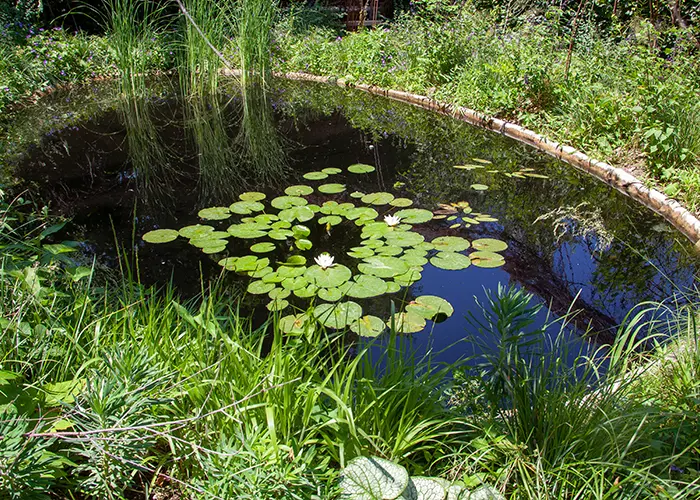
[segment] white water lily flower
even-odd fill
[[[317,264],[322,268],[320,269],[326,269],[334,265],[334,257],[327,253],[323,253],[314,259]]]
[[[393,226],[397,226],[400,222],[400,218],[396,216],[392,215],[386,215],[384,219],[387,225],[393,227]]]

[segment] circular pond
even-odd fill
[[[688,244],[663,219],[575,169],[514,141],[414,107],[375,96],[325,85],[280,81],[267,94],[255,88],[241,94],[231,82],[216,98],[180,98],[168,82],[157,82],[152,98],[131,102],[116,101],[114,89],[102,85],[54,95],[22,113],[9,130],[3,153],[17,189],[27,189],[72,221],[60,238],[80,241],[84,260],[117,269],[119,258],[127,258],[144,285],[172,283],[180,295],[191,297],[213,279],[228,293],[241,296],[244,310],[258,312],[278,311],[284,331],[300,332],[309,321],[308,312],[329,328],[349,328],[359,336],[376,337],[386,331],[387,324],[410,336],[420,352],[439,351],[438,359],[452,362],[470,350],[457,344],[471,328],[464,316],[477,314],[487,291],[509,283],[523,288],[545,304],[540,321],[576,310],[574,322],[579,331],[589,328],[608,339],[630,309],[643,300],[660,300],[692,284],[695,263]]]

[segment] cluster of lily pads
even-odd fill
[[[316,306],[304,313],[287,315],[280,320],[281,330],[291,334],[301,333],[319,323],[329,328],[342,329],[348,327],[360,336],[378,336],[388,327],[402,333],[418,332],[425,328],[427,321],[451,316],[453,308],[445,299],[430,295],[417,296],[402,310],[385,319],[363,313],[363,307],[352,299],[366,299],[397,292],[421,279],[422,268],[429,263],[443,270],[462,270],[472,265],[487,268],[502,266],[506,261],[500,253],[508,247],[506,243],[490,237],[471,241],[459,236],[440,236],[428,241],[416,228],[441,216],[423,208],[409,208],[413,203],[409,198],[398,198],[387,192],[364,193],[357,191],[350,194],[358,203],[333,199],[320,200],[320,195],[339,195],[347,190],[344,183],[328,183],[316,186],[296,185],[287,187],[284,194],[267,201],[267,194],[259,192],[245,192],[230,206],[205,208],[198,213],[200,218],[209,221],[239,219],[222,231],[209,224],[195,224],[178,229],[159,229],[143,234],[143,240],[152,243],[166,243],[181,237],[208,254],[219,254],[226,249],[230,238],[249,242],[249,255],[223,257],[218,262],[224,269],[254,278],[247,287],[248,294],[268,296],[267,308],[271,311],[282,311],[288,308],[293,297],[315,301]],[[313,256],[313,236],[319,231],[330,232],[342,224],[360,228],[360,243],[346,251],[347,256],[320,254],[311,262],[305,254]],[[303,175],[308,180],[320,181],[343,171],[336,167]],[[375,167],[357,163],[346,170],[357,175],[372,172]],[[482,214],[475,214],[474,220],[493,220]],[[319,204],[310,202],[308,197],[314,194]],[[357,271],[337,262],[341,258]]]
[[[511,178],[525,179],[529,177],[534,178],[546,179],[549,177],[543,174],[536,173],[534,168],[523,168],[514,172],[508,172],[492,168],[492,163],[491,161],[479,158],[472,158],[472,164],[454,165],[453,168],[463,170],[474,170],[481,169],[490,174],[501,174]],[[470,186],[471,189],[475,191],[485,191],[489,189],[488,185],[476,183]]]

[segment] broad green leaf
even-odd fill
[[[159,244],[160,243],[167,243],[173,241],[178,237],[179,233],[178,231],[170,229],[158,229],[145,233],[142,237],[143,240],[149,243]]]
[[[331,183],[332,184],[325,184],[321,185],[316,189],[320,192],[326,194],[335,194],[340,193],[346,190],[345,184]]]
[[[247,292],[251,294],[266,294],[275,288],[275,283],[266,283],[261,280],[257,281],[254,281],[249,284],[247,288]]]
[[[415,208],[411,209],[410,208],[397,211],[394,215],[400,218],[402,222],[410,224],[417,224],[424,223],[430,221],[433,217],[433,213],[428,210]]]
[[[427,319],[432,319],[439,315],[449,317],[455,312],[451,304],[446,300],[440,297],[432,295],[423,295],[416,298],[406,306],[406,310],[417,314]]]
[[[400,312],[394,314],[392,318],[387,323],[390,329],[392,325],[392,320],[397,333],[415,333],[423,330],[426,325],[426,319],[417,314],[409,312]]]
[[[358,270],[364,274],[368,274],[382,278],[389,278],[406,273],[409,269],[409,265],[399,258],[388,256],[378,256],[380,255],[366,258],[358,266]]]
[[[459,270],[464,269],[470,266],[472,262],[469,257],[459,253],[451,252],[440,252],[430,259],[430,263],[437,268],[448,270]]]
[[[227,219],[232,215],[228,207],[212,207],[203,209],[198,212],[198,216],[203,219],[208,220],[223,220]]]
[[[403,208],[411,206],[414,202],[410,199],[406,198],[394,198],[396,199],[392,200],[389,204],[395,207],[398,207]]]
[[[333,167],[328,167],[323,169],[320,171],[329,175],[333,175],[341,173],[342,171],[341,169]]]
[[[394,195],[390,193],[384,192],[368,193],[360,199],[363,203],[375,205],[385,205],[389,203],[394,199]]]
[[[284,193],[290,196],[305,196],[311,194],[315,190],[311,187],[306,185],[294,185],[286,188]]]
[[[282,196],[275,198],[271,201],[271,205],[275,208],[282,210],[300,206],[304,206],[308,204],[308,201],[304,198],[297,196]],[[284,220],[281,216],[279,217]]]
[[[508,248],[508,244],[505,242],[497,239],[491,238],[483,238],[472,241],[472,245],[474,249],[479,251],[498,252],[504,251]]]
[[[436,250],[445,251],[456,252],[460,252],[465,250],[470,247],[470,242],[464,238],[460,237],[452,236],[443,236],[433,239],[431,242]]]
[[[331,328],[340,329],[345,327],[355,321],[362,316],[362,309],[360,305],[351,301],[346,302],[330,304],[320,304],[314,308],[314,317],[325,326]]]
[[[303,175],[304,178],[308,180],[320,180],[324,179],[328,177],[328,174],[324,172],[314,171],[316,172],[309,172]]]
[[[242,201],[259,201],[263,200],[267,197],[264,193],[258,192],[246,192],[239,195],[239,199]]]
[[[300,239],[295,240],[295,245],[298,249],[303,250],[308,250],[312,248],[313,244],[310,240],[304,238],[300,238]]]
[[[283,210],[279,213],[280,219],[292,222],[294,221],[305,222],[312,219],[314,217],[314,213],[312,209],[306,206],[296,206],[291,208]]]
[[[302,313],[295,315],[289,315],[280,319],[279,324],[279,329],[283,332],[289,334],[302,334],[312,329],[313,327],[307,314]]]
[[[343,292],[338,288],[320,288],[318,291],[317,296],[322,300],[329,302],[336,302],[343,297]]]
[[[257,201],[239,201],[235,202],[229,206],[229,210],[234,213],[244,215],[250,214],[254,212],[259,212],[264,210],[265,206],[261,203]]]
[[[386,330],[386,325],[383,320],[375,316],[370,315],[366,315],[353,322],[350,326],[351,331],[360,336],[365,337],[376,337]]]
[[[251,246],[250,249],[252,252],[259,253],[265,253],[274,251],[276,247],[275,244],[268,242],[261,242],[263,243],[258,243]]]
[[[350,165],[347,169],[349,173],[350,172],[356,174],[362,174],[369,173],[375,171],[375,167],[370,165],[357,163],[359,164]]]
[[[503,256],[497,253],[485,251],[475,251],[468,255],[471,261],[475,266],[483,268],[492,268],[499,267],[505,264],[505,260]]]
[[[340,286],[351,278],[352,272],[347,267],[340,264],[333,265],[335,266],[324,269],[317,265],[314,265],[308,268],[304,275],[311,283],[321,288],[332,288]]]
[[[179,230],[179,235],[185,238],[194,239],[204,237],[215,230],[213,226],[197,224],[195,225],[185,226]]]
[[[368,298],[383,295],[387,289],[387,283],[383,280],[375,276],[367,275],[360,275],[355,277],[353,281],[348,282],[349,286],[347,291],[347,295],[354,298]]]

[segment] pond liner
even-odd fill
[[[592,175],[662,216],[692,242],[696,251],[700,253],[700,221],[680,203],[657,190],[646,186],[643,182],[625,170],[592,158],[570,146],[558,143],[519,125],[484,114],[468,108],[438,101],[426,96],[388,89],[366,84],[355,84],[340,78],[319,76],[301,72],[275,73],[275,77],[292,80],[334,84],[342,87],[358,89],[369,93],[386,97],[446,115],[482,128],[496,132],[531,146]],[[240,71],[223,70],[225,75],[236,76]]]

